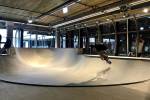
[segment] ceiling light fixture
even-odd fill
[[[144,30],[144,27],[140,27],[140,30]]]
[[[28,19],[28,23],[32,23],[34,21],[32,19]]]
[[[87,24],[84,24],[84,26],[87,26]]]
[[[149,11],[149,9],[148,8],[144,8],[143,11],[144,13],[148,13]]]
[[[99,24],[101,22],[97,21],[96,20],[96,24]]]
[[[30,24],[33,23],[33,17],[29,17],[28,20],[29,25]]]
[[[65,14],[68,13],[68,7],[64,7],[63,10],[64,15]]]
[[[110,19],[105,19],[108,21],[110,21]]]

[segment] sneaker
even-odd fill
[[[109,60],[105,61],[109,64],[113,63]]]

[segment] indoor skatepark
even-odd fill
[[[0,0],[0,100],[150,100],[150,24],[150,0]]]
[[[124,59],[110,59],[113,63],[109,65],[104,61],[103,61],[99,58],[95,57],[91,57],[86,55],[81,55],[77,54],[77,50],[75,49],[16,49],[16,54],[10,56],[10,55],[1,56],[0,61],[2,62],[0,63],[1,67],[0,80],[8,82],[23,84],[33,85],[58,86],[103,86],[128,84],[132,84],[147,81],[150,79],[150,74],[149,61],[139,60],[134,59],[130,60]]]
[[[12,100],[10,99],[21,100],[19,99],[25,100],[30,99],[35,100],[39,100],[43,99],[47,100],[51,99],[60,100],[67,100],[71,99],[75,100],[80,99],[85,99],[89,100],[93,99],[96,100],[100,99],[105,100],[111,99],[118,100],[134,100],[132,99],[141,100],[149,100],[149,70],[149,60],[138,59],[136,58],[132,60],[125,58],[120,59],[114,58],[111,59],[112,63],[113,64],[109,65],[104,61],[102,61],[94,55],[94,57],[91,55],[81,55],[77,54],[77,50],[73,49],[50,49],[52,50],[46,49],[16,49],[17,53],[14,55],[5,55],[1,56],[1,60],[0,83],[0,99],[3,100]],[[39,61],[43,61],[45,63],[42,63],[38,66]],[[53,62],[55,58],[60,62]],[[64,63],[66,60],[70,62],[69,64]],[[69,55],[65,52],[70,52]],[[57,54],[60,54],[58,59]],[[48,60],[48,63],[45,58],[45,56]],[[33,58],[30,58],[31,54]],[[107,69],[110,67],[109,71]],[[53,68],[55,64],[55,68]],[[75,61],[76,63],[72,62]],[[7,63],[4,62],[7,61]],[[23,62],[29,62],[28,63]]]

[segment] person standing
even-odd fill
[[[0,54],[4,54],[2,53],[6,54],[5,53],[7,54],[9,49],[11,48],[11,43],[12,43],[10,39],[7,39],[7,40],[4,45],[4,47],[0,50]]]
[[[144,41],[141,37],[139,40],[138,49],[138,55],[136,56],[141,57],[143,50],[144,45]]]

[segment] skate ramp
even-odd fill
[[[87,81],[95,77],[97,72],[104,70],[108,67],[106,63],[94,58],[90,59],[82,55],[78,55],[76,49],[16,49],[16,55],[14,56],[1,56],[0,59],[0,65],[1,63],[0,70],[0,79],[9,81],[14,82],[29,84],[51,85],[64,85],[72,83],[79,83]],[[106,65],[102,67],[99,66],[102,65]]]
[[[16,55],[10,56],[0,56],[0,80],[7,82],[17,83],[24,84],[34,85],[55,86],[102,86],[124,84],[134,83],[149,80],[150,76],[150,62],[146,61],[136,60],[128,60],[110,59],[112,60],[112,64],[110,65],[96,57],[88,57],[84,55],[78,55],[76,49],[16,49]]]

